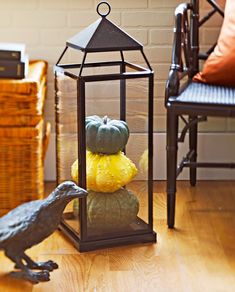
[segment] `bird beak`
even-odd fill
[[[86,196],[87,196],[88,192],[84,189],[77,186],[75,190],[74,188],[71,192],[71,196],[73,196],[75,198],[82,198]]]

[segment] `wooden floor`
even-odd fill
[[[0,252],[0,292],[16,291],[25,292],[31,291],[94,292],[98,291],[105,292],[131,292],[172,291],[187,292],[194,291],[198,292],[235,291],[235,182],[199,182],[196,188],[191,188],[187,182],[178,182],[176,230],[169,230],[166,225],[166,215],[165,182],[159,182],[155,184],[154,203],[154,227],[158,234],[158,243],[154,244],[108,249],[80,254],[64,236],[58,231],[42,243],[28,251],[29,255],[38,261],[55,260],[59,265],[59,269],[51,272],[51,281],[35,285],[22,281],[10,278],[8,274],[13,268],[13,264]],[[53,185],[47,184],[48,192]]]

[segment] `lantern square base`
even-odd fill
[[[152,243],[156,243],[157,241],[157,236],[156,232],[152,231],[147,231],[143,233],[139,234],[133,234],[119,235],[115,237],[111,238],[99,239],[82,241],[78,235],[69,227],[66,223],[62,221],[59,227],[59,229],[63,231],[69,238],[73,243],[80,253],[81,252],[91,251],[99,249],[115,247],[134,244]],[[146,224],[147,227],[147,224],[143,222],[142,224]]]

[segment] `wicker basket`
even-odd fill
[[[29,68],[29,73],[27,78],[21,80],[11,79],[1,79],[0,82],[0,215],[4,214],[11,209],[24,202],[42,198],[44,192],[43,183],[43,162],[49,136],[50,125],[48,123],[46,132],[44,135],[43,109],[46,95],[46,86],[47,62],[40,60],[30,61]]]
[[[42,198],[44,193],[43,176],[43,163],[50,132],[50,124],[46,124],[46,132],[44,129],[44,123],[42,119],[35,127],[0,127],[0,215],[3,215],[11,209],[24,202]]]
[[[43,111],[46,95],[46,84],[47,62],[43,61],[30,61],[29,70],[29,74],[27,78],[22,80],[10,79],[0,79],[0,126],[36,126],[43,117]]]

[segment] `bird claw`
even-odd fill
[[[56,263],[51,260],[50,260],[46,262],[36,262],[32,264],[27,264],[26,267],[30,269],[35,269],[42,270],[53,271],[54,269],[58,269],[58,267],[59,267],[57,263]],[[19,267],[16,263],[15,268],[18,269],[19,269]]]
[[[31,272],[34,279],[35,278],[37,279],[35,280],[42,281],[49,281],[50,279],[50,275],[49,271],[45,270],[43,270],[39,272]]]
[[[41,262],[37,263],[37,269],[41,269],[49,271],[53,271],[54,269],[58,269],[58,264],[54,262],[51,260],[50,260],[46,262]]]
[[[22,271],[12,272],[9,274],[13,277],[27,280],[34,284],[36,284],[40,282],[48,281],[50,280],[50,276],[49,271],[45,270],[38,272],[34,272],[30,270],[26,271]]]

